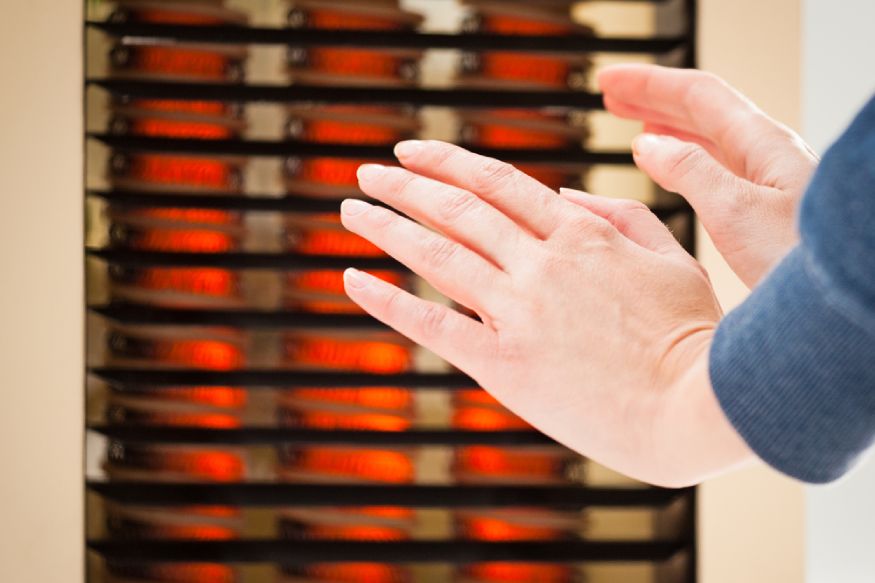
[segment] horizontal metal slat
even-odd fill
[[[189,154],[266,157],[327,157],[382,160],[390,163],[395,160],[391,146],[354,145],[339,143],[319,143],[291,140],[278,141],[264,140],[227,140],[193,139],[129,136],[95,133],[88,136],[99,141],[116,150],[129,151]],[[476,148],[477,153],[516,163],[549,163],[555,165],[632,165],[634,161],[630,152],[590,151],[579,148],[549,149],[516,149]]]
[[[306,564],[313,563],[375,562],[390,563],[466,563],[488,561],[533,562],[658,562],[671,558],[686,547],[686,542],[626,542],[542,541],[489,542],[471,541],[401,541],[397,542],[245,540],[219,541],[156,541],[90,540],[88,547],[108,560],[143,562],[189,562]]]
[[[103,88],[114,95],[141,98],[187,100],[212,100],[228,102],[317,103],[360,104],[399,104],[425,106],[465,107],[494,109],[501,108],[517,109],[554,107],[589,110],[604,109],[601,95],[578,91],[502,90],[492,89],[440,89],[381,87],[319,86],[302,84],[281,85],[220,83],[196,83],[126,80],[91,78],[85,83]]]
[[[591,506],[632,507],[665,506],[693,492],[691,488],[675,490],[651,487],[633,488],[597,488],[581,486],[469,485],[450,486],[434,485],[371,485],[259,483],[187,483],[90,481],[87,485],[88,489],[108,499],[121,503],[156,506],[184,506],[196,504],[248,506],[254,507],[304,505],[311,506],[346,506],[393,505],[409,507],[508,507],[521,506],[570,509],[578,509]]]
[[[156,41],[265,45],[371,47],[417,49],[456,49],[472,51],[491,50],[529,52],[647,54],[663,54],[685,46],[689,42],[685,36],[658,37],[601,37],[585,35],[509,35],[478,33],[444,33],[396,31],[260,27],[251,27],[227,25],[219,26],[182,25],[91,21],[86,25],[115,37],[141,38]]]
[[[405,272],[409,270],[391,258],[385,257],[338,256],[318,255],[305,255],[282,253],[236,252],[220,253],[174,252],[145,251],[121,249],[97,248],[85,249],[88,256],[102,259],[111,264],[129,267],[201,267],[235,269],[262,270],[331,269],[344,269],[348,267]]]
[[[189,428],[181,427],[159,427],[127,424],[123,425],[90,425],[89,429],[110,438],[126,442],[172,444],[274,445],[283,444],[333,444],[383,446],[410,445],[545,445],[556,444],[553,440],[534,430],[495,431],[433,430],[384,431],[346,430],[308,430],[284,428],[251,427],[234,429]]]
[[[167,308],[136,304],[119,303],[114,304],[91,306],[90,310],[113,321],[128,324],[137,324],[185,326],[215,325],[248,328],[321,328],[372,329],[385,330],[387,326],[370,316],[353,314],[326,314],[284,310],[272,311],[244,309],[203,309]]]
[[[105,200],[109,203],[138,208],[198,208],[260,212],[287,212],[314,213],[339,212],[339,202],[335,200],[314,199],[294,196],[274,197],[263,195],[251,195],[245,196],[218,194],[214,195],[136,191],[121,189],[107,190],[93,189],[88,191],[89,195]],[[691,209],[679,196],[676,202],[651,205],[651,209],[660,219],[665,220],[680,213],[687,213]],[[371,199],[371,204],[381,204],[381,202]],[[354,192],[349,196],[357,196]]]
[[[461,373],[417,373],[383,374],[352,372],[280,370],[276,369],[250,369],[227,371],[219,371],[184,369],[133,368],[110,367],[91,367],[87,372],[109,382],[153,388],[183,386],[238,386],[256,388],[315,387],[329,388],[389,386],[416,389],[422,388],[465,389],[479,386],[474,380]]]

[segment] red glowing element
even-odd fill
[[[137,231],[130,243],[131,247],[142,250],[217,253],[230,251],[237,247],[235,238],[227,233],[203,230],[149,229]]]
[[[469,537],[477,540],[494,541],[550,540],[556,540],[563,538],[561,531],[553,528],[538,526],[518,524],[491,517],[473,517],[460,520],[460,526],[463,532]]]
[[[411,352],[408,347],[388,342],[318,338],[289,338],[286,345],[286,357],[298,364],[307,364],[333,368],[355,370],[379,373],[399,373],[408,370],[412,362]]]
[[[570,140],[562,133],[540,128],[503,124],[497,120],[491,120],[482,123],[475,118],[472,123],[477,129],[476,142],[482,146],[498,147],[533,148],[557,148],[568,145]],[[519,110],[509,110],[491,114],[491,117],[512,120],[527,120],[535,122],[557,123],[556,119],[537,111]]]
[[[357,406],[372,409],[405,410],[411,405],[412,401],[410,391],[404,389],[389,387],[384,388],[378,387],[367,387],[354,389],[340,388],[303,388],[290,390],[285,394],[295,399],[325,403],[331,403]]]
[[[232,181],[233,169],[231,164],[208,158],[185,158],[169,157],[161,155],[140,154],[129,157],[129,166],[124,174],[127,178],[152,183],[194,186],[215,189],[228,189],[232,187]]]
[[[339,564],[317,564],[303,569],[304,575],[314,581],[329,583],[401,583],[407,580],[399,568],[391,565],[372,563],[341,563]]]
[[[402,58],[392,54],[369,50],[322,47],[309,48],[308,57],[308,69],[313,71],[338,75],[395,78],[403,62]]]
[[[141,271],[136,283],[140,287],[155,290],[183,292],[200,295],[226,297],[236,295],[238,279],[236,274],[226,270],[205,268],[187,269],[147,268]]]
[[[225,103],[212,101],[158,100],[138,99],[132,102],[131,106],[140,109],[155,111],[185,113],[189,113],[208,116],[223,116],[227,114],[227,107]]]
[[[141,72],[171,74],[197,77],[214,80],[223,80],[231,62],[228,57],[214,52],[158,46],[137,46],[131,50],[131,58],[126,67]]]
[[[514,35],[555,35],[568,34],[574,30],[569,24],[561,23],[554,23],[503,15],[489,15],[483,17],[481,28],[482,32],[489,32]]]
[[[239,215],[232,212],[210,209],[182,208],[146,208],[126,210],[126,216],[155,219],[172,222],[218,225],[233,225],[239,223]]]
[[[301,298],[292,298],[288,301],[289,305],[296,306],[313,313],[339,313],[360,314],[364,311],[349,299],[344,290],[343,275],[341,271],[323,270],[289,273],[288,283],[291,290],[314,295],[323,295],[327,297]],[[370,274],[394,285],[402,287],[405,281],[404,276],[396,272],[388,271],[377,271]]]
[[[387,431],[391,432],[404,431],[410,427],[410,420],[392,415],[312,411],[296,413],[297,424],[304,427],[319,429]]]
[[[231,343],[212,340],[177,340],[157,342],[155,346],[155,360],[164,362],[215,370],[229,370],[240,367],[245,361],[243,351],[237,346]]]
[[[160,525],[154,525],[150,530],[150,538],[181,540],[231,540],[237,538],[237,534],[235,530],[230,528],[213,525],[183,525],[185,524],[173,525],[164,524]]]
[[[572,581],[573,571],[570,567],[559,565],[523,563],[506,563],[496,562],[494,563],[481,563],[464,567],[464,572],[472,578],[485,583],[568,583]]]
[[[299,450],[294,463],[296,468],[330,476],[353,478],[371,481],[395,483],[408,483],[414,479],[414,468],[410,457],[405,453],[383,450],[345,449],[336,449],[325,447],[313,447]]]
[[[469,389],[457,391],[455,397],[457,401],[472,404],[488,406],[496,408],[503,408],[499,401],[493,397],[486,391],[478,388],[479,389]]]
[[[137,135],[184,138],[217,139],[229,138],[234,134],[228,126],[199,122],[144,118],[133,118],[130,123],[129,133]]]
[[[213,481],[237,481],[243,478],[244,472],[244,464],[239,455],[225,451],[224,450],[190,452],[182,451],[161,453],[155,469],[180,473],[195,478]]]
[[[247,402],[247,392],[240,388],[218,386],[210,387],[204,387],[185,387],[171,388],[156,392],[152,396],[156,398],[202,404],[223,408],[242,408]]]
[[[372,124],[357,122],[323,119],[307,121],[302,136],[303,140],[320,143],[380,144],[392,143],[400,140],[403,136],[398,130],[384,125]]]
[[[453,427],[458,429],[475,430],[514,430],[531,429],[530,425],[520,418],[509,412],[497,409],[474,407],[457,408],[453,415]]]
[[[568,87],[568,78],[571,68],[568,61],[551,57],[523,54],[511,52],[489,52],[483,54],[481,58],[481,74],[491,79],[507,81],[518,81],[560,88]]]
[[[355,187],[358,183],[356,174],[358,169],[362,164],[372,162],[368,160],[356,160],[314,157],[303,161],[295,177],[301,179],[323,184]]]
[[[379,247],[359,236],[344,230],[325,228],[307,228],[295,233],[294,250],[302,254],[319,255],[366,256],[372,257],[386,255]],[[319,214],[314,217],[315,220],[340,225],[340,217],[336,214]]]
[[[314,10],[308,14],[308,26],[315,28],[348,30],[352,29],[365,30],[396,30],[401,29],[402,25],[399,21],[384,17],[321,9]]]
[[[144,580],[166,583],[234,583],[236,579],[235,573],[232,567],[226,565],[203,563],[186,563],[182,564],[150,565],[143,568]]]
[[[377,541],[396,541],[408,539],[408,534],[402,529],[382,526],[362,525],[334,525],[323,524],[319,525],[308,525],[307,530],[307,538],[333,540],[354,540]]]
[[[217,17],[199,14],[186,13],[173,10],[149,9],[140,9],[136,11],[136,21],[143,22],[161,24],[192,25],[216,25],[223,24],[223,20]]]
[[[562,461],[553,455],[539,452],[531,452],[505,449],[488,446],[469,446],[457,450],[457,469],[463,472],[495,477],[512,477],[521,476],[543,478],[549,478],[561,475],[564,469]]]
[[[156,413],[151,414],[145,421],[152,425],[180,427],[196,427],[216,429],[232,429],[241,427],[241,421],[236,417],[228,415],[204,413]]]

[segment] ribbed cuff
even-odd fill
[[[875,435],[875,337],[864,323],[848,317],[858,306],[844,306],[841,295],[835,293],[800,247],[792,252],[743,304],[726,316],[718,327],[710,353],[710,375],[714,391],[725,413],[738,432],[758,456],[779,471],[806,482],[823,483],[832,481],[844,475],[871,444]]]

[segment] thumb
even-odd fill
[[[712,157],[702,146],[667,136],[646,133],[637,137],[633,144],[633,152],[636,165],[666,191],[678,193],[690,203],[707,227],[712,217],[733,208],[749,193],[753,185],[731,172]]]

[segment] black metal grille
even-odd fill
[[[590,81],[598,55],[617,55],[687,66],[694,64],[694,0],[615,2],[654,14],[654,35],[600,35],[598,17],[579,16],[572,0],[540,3],[470,1],[454,29],[439,29],[391,1],[310,0],[236,3],[233,11],[220,0],[121,0],[89,7],[86,80],[88,333],[88,580],[94,582],[384,582],[615,581],[690,582],[695,580],[694,489],[668,490],[636,484],[562,448],[490,400],[471,379],[419,350],[343,300],[335,286],[342,269],[351,266],[374,270],[413,290],[425,291],[413,273],[343,233],[332,224],[341,197],[358,194],[344,178],[359,160],[391,161],[395,140],[430,134],[429,114],[457,125],[449,137],[479,152],[515,163],[553,186],[586,186],[599,167],[632,173],[632,154],[621,146],[601,148],[589,118],[604,108]],[[692,213],[682,200],[650,187],[639,194],[691,251],[694,245]],[[516,57],[546,63],[556,76],[535,82],[488,68],[513,65]],[[440,53],[455,69],[443,83],[431,83],[424,57]],[[470,122],[470,111],[488,112],[492,126]],[[498,32],[502,18],[525,32]],[[517,141],[483,137],[496,129]],[[535,125],[512,116],[536,116]],[[455,11],[453,1],[433,1]]]

